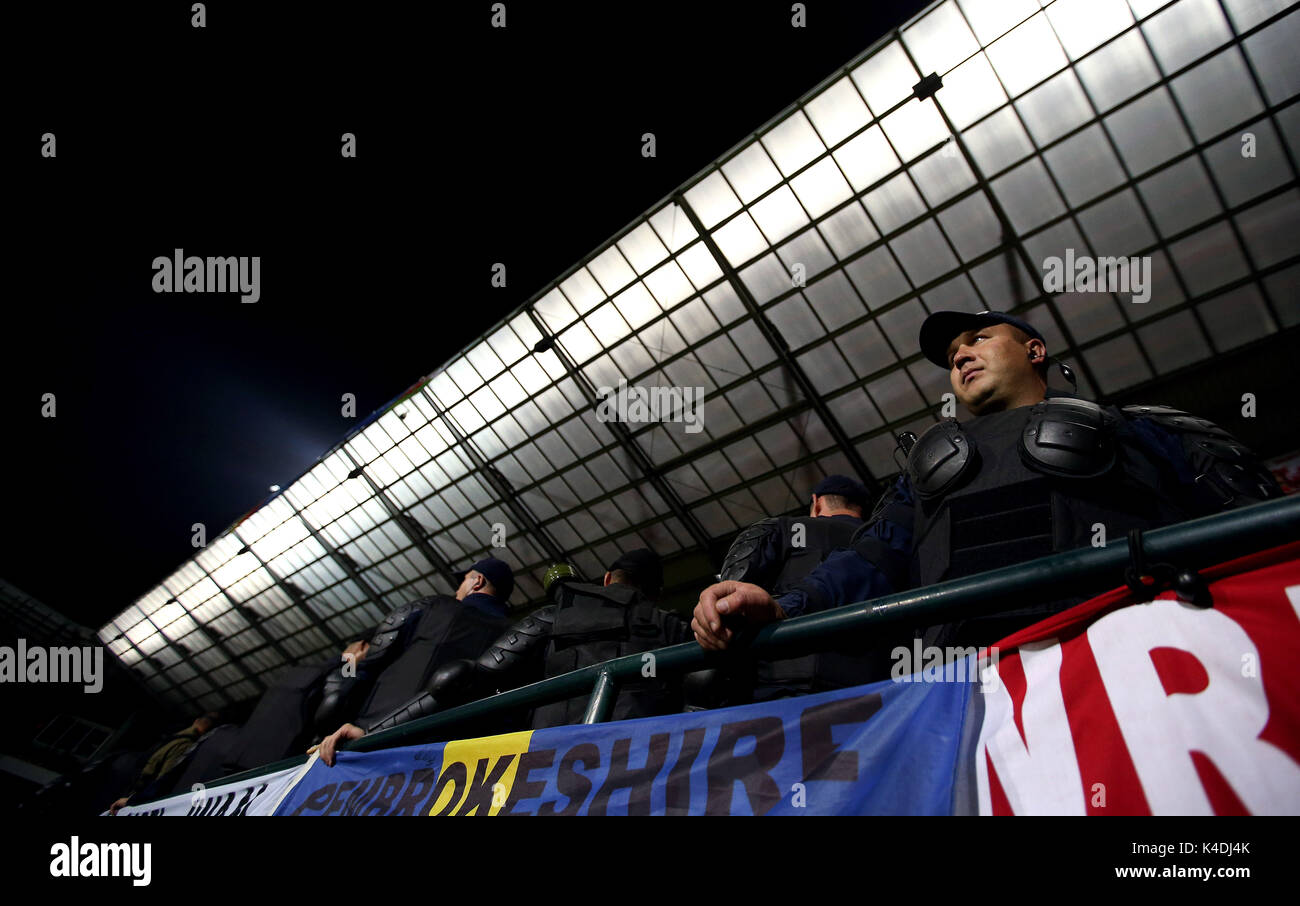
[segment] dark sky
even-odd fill
[[[210,3],[206,30],[189,27],[189,4],[59,6],[11,29],[10,39],[25,49],[6,142],[10,260],[4,309],[5,540],[0,575],[76,620],[97,628],[191,555],[190,525],[203,521],[212,537],[263,498],[270,483],[287,484],[357,423],[340,415],[340,395],[354,392],[362,418],[433,369],[630,221],[924,4],[808,2],[807,28],[792,29],[788,1],[696,5],[519,2],[509,3],[506,31],[488,28],[490,3],[331,7],[295,5],[276,15]],[[241,305],[236,296],[153,294],[151,261],[180,247],[192,255],[261,255],[262,301]],[[339,158],[339,135],[358,135],[358,159]],[[508,266],[508,287],[490,288],[490,267],[499,260]],[[56,133],[58,158],[39,157],[39,135]],[[656,133],[658,158],[640,157],[640,135]],[[41,394],[57,395],[57,418],[40,417]]]

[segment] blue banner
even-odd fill
[[[734,708],[584,726],[570,726],[366,753],[340,752],[332,769],[317,760],[276,808],[276,815],[603,815],[951,814],[960,810],[971,734],[967,732],[979,694],[973,682],[888,682]]]

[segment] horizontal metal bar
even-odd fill
[[[881,626],[905,621],[914,625],[934,625],[955,614],[973,616],[1015,608],[1061,596],[1099,593],[1123,585],[1123,572],[1131,560],[1126,542],[1100,548],[1085,548],[772,624],[760,629],[742,652],[706,652],[692,641],[655,651],[656,672],[684,673],[755,655],[790,657],[824,646],[828,641],[862,637]],[[1169,562],[1186,569],[1205,568],[1300,538],[1300,495],[1270,501],[1153,530],[1142,535],[1145,562]],[[350,751],[367,751],[452,738],[446,731],[467,721],[493,716],[514,708],[531,707],[589,694],[604,677],[610,683],[640,675],[643,654],[633,654],[501,693],[367,736],[342,747]],[[303,755],[220,780],[224,783],[241,781],[303,763]]]

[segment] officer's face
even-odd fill
[[[1019,332],[1009,325],[997,324],[967,331],[957,336],[949,346],[950,380],[955,396],[972,414],[977,415],[1019,405],[1028,388],[1034,385],[1036,376],[1028,354],[1028,344],[1019,340]]]

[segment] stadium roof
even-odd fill
[[[796,508],[825,472],[855,472],[876,485],[896,471],[894,433],[921,430],[936,419],[948,382],[915,347],[920,322],[933,309],[1014,310],[1041,328],[1050,351],[1072,364],[1084,395],[1106,398],[1300,323],[1300,219],[1296,159],[1300,151],[1300,13],[1287,3],[1193,0],[1165,4],[1143,0],[943,0],[893,32],[759,129],[349,436],[306,473],[207,546],[98,633],[105,644],[169,700],[215,706],[256,695],[286,663],[334,652],[400,602],[453,587],[453,569],[495,552],[517,566],[517,598],[537,599],[546,562],[562,555],[593,576],[626,548],[648,546],[665,555],[700,549],[762,517]],[[1044,292],[1043,262],[1068,255],[1150,257],[1150,301],[1132,302],[1129,293]],[[610,422],[597,417],[602,391],[620,384],[704,389],[702,431],[678,421]]]

